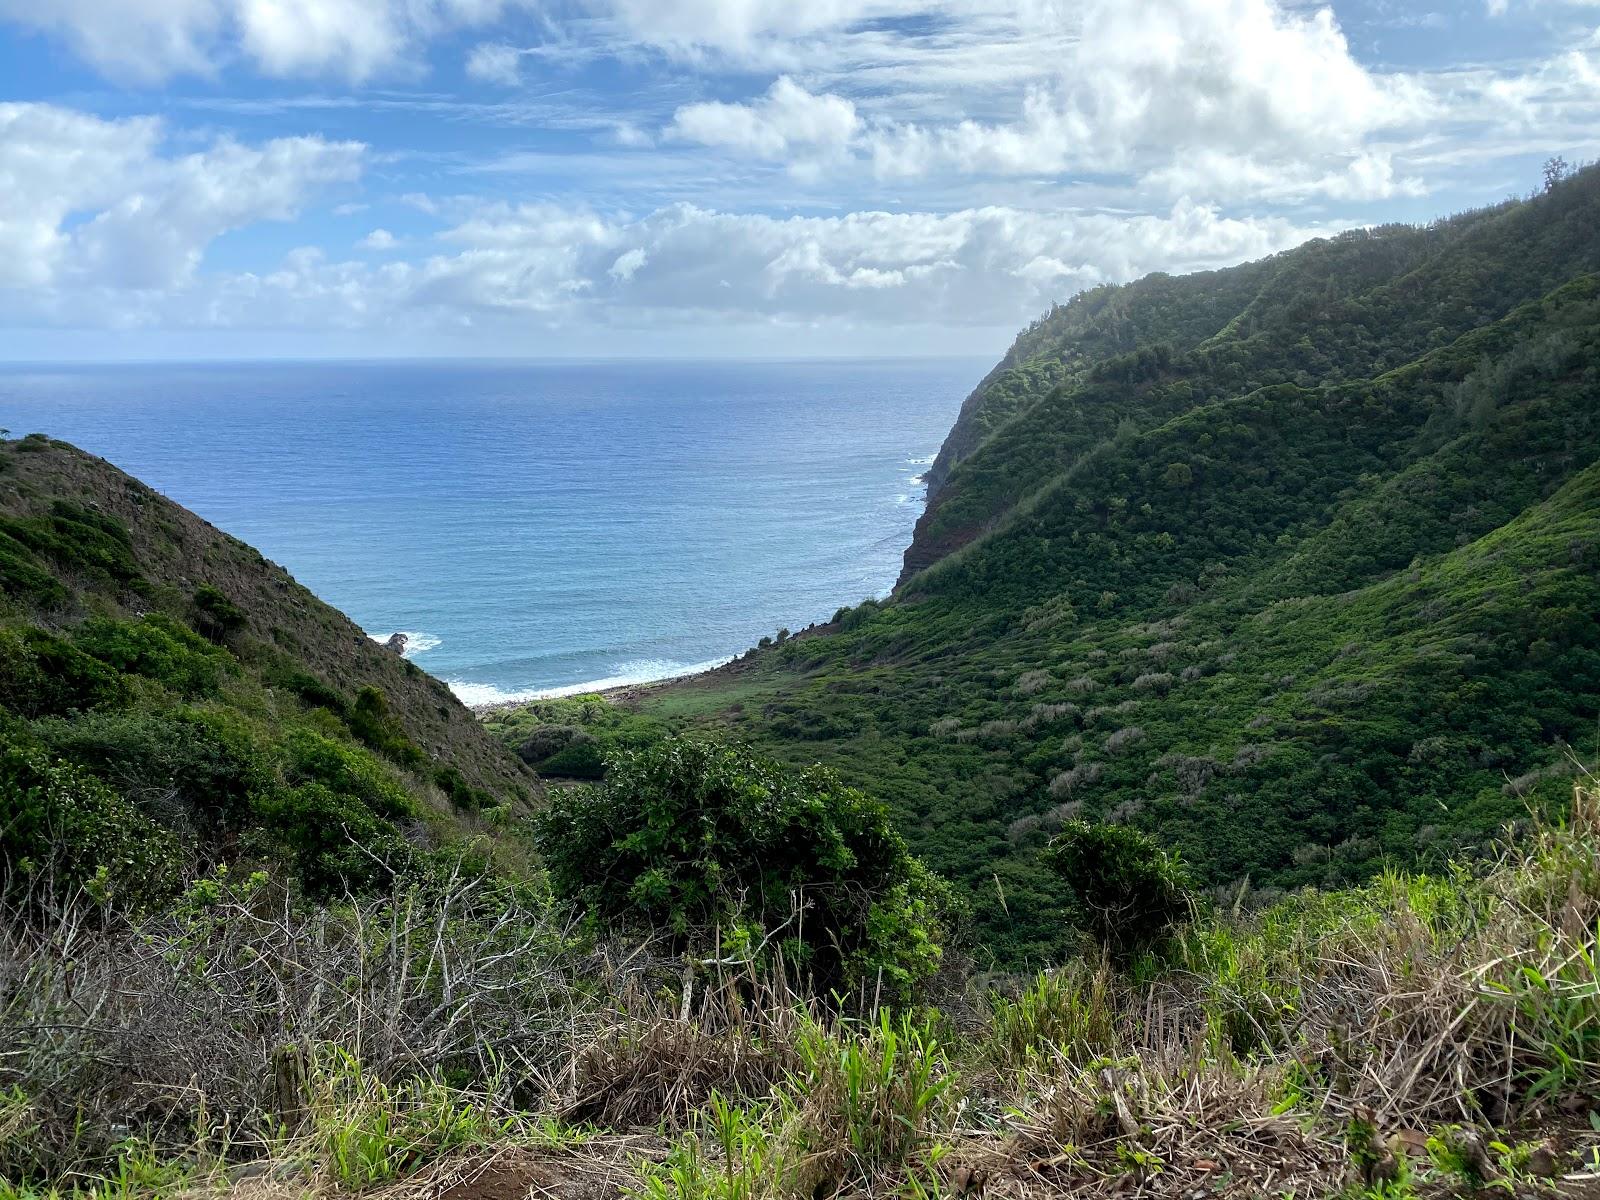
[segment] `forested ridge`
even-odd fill
[[[1600,474],[1600,172],[1589,168],[1535,196],[1427,225],[1354,231],[1234,269],[1091,290],[1036,322],[966,404],[930,478],[930,499],[894,597],[841,611],[827,626],[645,700],[637,720],[723,726],[794,762],[822,761],[891,802],[916,852],[963,885],[978,920],[978,941],[1002,961],[1052,957],[1064,948],[1058,884],[1038,859],[1052,833],[1073,818],[1133,825],[1179,853],[1205,884],[1226,893],[1354,883],[1391,864],[1436,862],[1480,848],[1534,807],[1564,795],[1575,759],[1593,755],[1600,698]]]

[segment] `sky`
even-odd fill
[[[0,0],[0,360],[371,357],[999,355],[1021,325],[1088,286],[1244,262],[1350,226],[1424,220],[1535,190],[1546,158],[1600,158],[1600,0],[1337,0],[1329,5],[1277,0]]]

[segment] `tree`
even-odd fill
[[[1193,484],[1193,474],[1191,468],[1185,463],[1172,463],[1167,468],[1163,476],[1163,483],[1169,488],[1187,488]]]
[[[881,978],[887,994],[904,991],[939,965],[946,929],[949,888],[909,854],[883,806],[819,767],[793,771],[744,747],[694,738],[674,738],[612,757],[603,783],[559,792],[535,821],[535,838],[557,894],[588,907],[597,921],[616,927],[668,932],[684,953],[769,964],[776,955],[822,990]]]
[[[1547,193],[1553,190],[1569,176],[1570,168],[1564,157],[1558,155],[1546,160],[1543,166],[1543,173],[1544,187]]]
[[[1074,921],[1112,954],[1124,958],[1148,946],[1192,913],[1193,903],[1185,872],[1176,856],[1167,853],[1145,834],[1128,826],[1095,824],[1078,820],[1067,823],[1045,851],[1045,861],[1066,883],[1071,895]]]

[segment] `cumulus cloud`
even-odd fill
[[[280,138],[252,147],[225,138],[200,151],[174,156],[162,155],[163,127],[155,118],[107,120],[48,104],[0,103],[0,193],[8,198],[0,217],[0,287],[152,290],[177,288],[192,279],[207,246],[222,233],[261,221],[290,219],[320,187],[356,179],[361,168],[364,147],[354,143],[331,143],[315,137]]]
[[[780,76],[763,97],[751,103],[702,102],[678,107],[668,133],[675,137],[715,147],[723,147],[766,158],[783,158],[797,151],[830,151],[842,148],[852,140],[861,124],[853,102],[836,95],[815,95],[787,76]]]
[[[659,328],[714,324],[727,330],[773,323],[844,328],[952,327],[1008,330],[1050,303],[1097,283],[1130,279],[1156,269],[1183,271],[1232,263],[1286,248],[1314,231],[1282,218],[1233,219],[1184,200],[1160,213],[1132,216],[1067,211],[1039,212],[997,206],[946,213],[857,213],[841,216],[780,218],[675,204],[632,219],[549,205],[493,206],[443,232],[441,252],[409,260],[334,261],[313,248],[295,252],[271,273],[198,276],[187,287],[117,308],[156,325],[274,328],[491,328],[511,331],[586,327]]]
[[[0,0],[0,17],[65,39],[86,61],[115,76],[154,82],[179,73],[210,73],[232,56],[243,55],[264,73],[279,76],[330,74],[361,80],[399,64],[425,40],[448,30],[483,25],[502,14],[506,0],[114,0]]]
[[[1371,199],[1415,188],[1413,181],[1396,181],[1389,161],[1366,148],[1369,136],[1389,128],[1417,123],[1430,112],[1426,93],[1410,79],[1376,76],[1356,61],[1330,9],[1304,16],[1289,12],[1274,0],[1158,0],[1135,6],[1116,0],[1092,0],[1079,9],[1078,38],[1058,80],[1029,90],[1018,120],[1002,123],[960,122],[952,126],[889,125],[875,132],[869,148],[880,176],[913,178],[943,167],[977,173],[1052,175],[1076,168],[1140,172],[1194,195],[1290,196],[1318,192],[1338,198]]]
[[[1304,14],[1286,9],[1278,0],[1153,0],[1137,6],[1114,0],[1055,6],[1040,0],[1017,28],[1057,37],[1067,50],[1022,90],[1014,115],[1003,119],[901,119],[881,96],[865,116],[846,95],[810,93],[782,75],[766,95],[748,104],[698,104],[679,109],[669,129],[675,135],[768,159],[784,159],[823,143],[836,153],[846,148],[883,180],[915,180],[943,174],[1052,178],[1077,170],[1129,172],[1203,196],[1291,197],[1317,193],[1339,199],[1373,199],[1416,190],[1416,180],[1397,177],[1391,160],[1368,144],[1374,134],[1417,124],[1434,111],[1426,89],[1407,77],[1374,74],[1357,62],[1330,9]],[[772,23],[777,11],[755,6]],[[844,4],[822,10],[836,16]]]

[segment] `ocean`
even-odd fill
[[[668,677],[717,664],[784,626],[795,630],[892,586],[924,496],[922,478],[965,397],[990,363],[952,358],[926,361],[256,364],[0,367],[0,423],[16,435],[39,430],[102,456],[264,553],[376,637],[406,631],[410,656],[470,703],[490,703]]]

